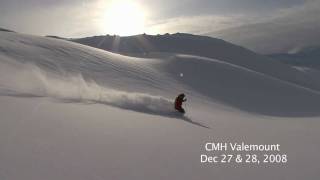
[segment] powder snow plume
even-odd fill
[[[173,108],[173,102],[161,96],[154,96],[143,93],[127,92],[101,86],[92,80],[85,80],[81,74],[59,75],[58,74],[46,71],[33,64],[20,64],[22,63],[13,64],[1,63],[0,70],[0,95],[31,97],[52,97],[63,101],[83,103],[99,103],[129,110],[152,114],[168,116],[176,116],[177,114]]]

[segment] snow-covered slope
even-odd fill
[[[260,66],[258,62],[250,60],[251,65],[246,66],[228,61],[182,54],[159,53],[151,58],[137,58],[120,55],[62,40],[0,31],[0,159],[0,178],[7,179],[155,179],[206,179],[214,177],[218,179],[271,179],[289,177],[299,179],[307,177],[314,178],[318,172],[315,165],[308,168],[304,165],[312,158],[315,163],[318,157],[315,150],[320,147],[319,143],[312,143],[319,134],[317,130],[319,123],[316,118],[320,113],[320,95],[316,88],[320,84],[315,80],[305,83],[294,83],[292,79],[303,77],[307,81],[309,76],[288,66],[270,62],[264,71],[277,69],[277,73],[283,72],[282,78],[261,72],[251,67]],[[281,143],[283,149],[292,159],[285,169],[274,166],[266,170],[262,167],[252,169],[248,166],[242,166],[236,169],[203,165],[200,161],[200,155],[203,150],[203,144],[207,141],[248,141],[252,143]],[[178,114],[173,110],[173,99],[179,92],[186,92],[188,100],[185,117]],[[293,142],[299,142],[299,147],[294,146]],[[243,170],[251,173],[242,174]]]
[[[320,84],[316,78],[310,78],[307,74],[277,62],[256,60],[251,57],[229,62],[195,56],[158,53],[157,58],[136,58],[119,55],[60,40],[17,35],[10,33],[2,33],[1,44],[3,44],[1,48],[3,59],[2,63],[15,63],[15,66],[2,65],[2,78],[8,77],[7,84],[1,86],[7,89],[1,93],[10,93],[17,91],[38,96],[51,96],[76,100],[85,100],[103,103],[141,111],[151,111],[155,113],[162,110],[169,111],[165,108],[157,106],[167,106],[172,103],[170,99],[180,92],[189,92],[197,94],[192,97],[203,95],[211,98],[214,103],[217,99],[221,103],[247,111],[261,114],[281,116],[313,116],[319,114],[319,104],[318,89]],[[8,71],[8,67],[10,72],[18,71],[12,76]],[[233,54],[233,48],[229,54]],[[240,65],[246,62],[246,66]],[[257,70],[264,68],[262,72]],[[180,77],[181,72],[184,76]]]
[[[9,33],[1,34],[1,94],[32,96],[46,96],[77,101],[93,101],[135,110],[148,111],[167,111],[165,106],[172,105],[171,101],[157,95],[162,91],[166,91],[170,87],[174,87],[176,83],[166,79],[169,77],[161,76],[156,70],[151,68],[151,63],[144,59],[124,57],[119,55],[101,51],[83,46],[79,46],[65,41],[56,40],[48,38],[41,38],[24,35],[16,36]],[[170,94],[175,95],[179,89]],[[152,92],[155,96],[148,95]],[[169,106],[169,110],[173,109]]]
[[[253,70],[261,73],[288,81],[297,84],[318,90],[320,90],[320,81],[316,79],[317,83],[310,82],[310,81],[306,74],[300,72],[295,69],[272,60],[266,56],[261,55],[244,48],[225,41],[223,40],[210,37],[181,33],[177,33],[175,34],[167,34],[154,36],[145,34],[125,37],[113,36],[108,35],[104,36],[98,36],[74,39],[72,41],[98,48],[114,52],[132,56],[145,57],[152,58],[154,54],[164,53],[179,54],[186,54],[216,59]]]

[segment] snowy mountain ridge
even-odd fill
[[[166,53],[173,54],[187,54],[197,56],[206,57],[232,63],[252,70],[258,72],[291,82],[303,86],[311,88],[315,90],[320,90],[320,81],[314,79],[313,81],[319,81],[315,83],[310,83],[309,78],[304,74],[293,68],[283,64],[266,56],[260,55],[244,48],[219,39],[203,36],[181,33],[174,34],[167,34],[154,36],[145,34],[125,37],[105,35],[107,36],[98,36],[76,39],[72,39],[72,41],[113,52],[131,56],[136,56],[149,58],[158,57],[153,55]],[[284,71],[287,73],[282,73]]]

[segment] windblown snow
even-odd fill
[[[286,179],[313,179],[319,176],[316,162],[320,160],[317,155],[320,144],[317,142],[320,110],[320,81],[307,71],[301,71],[272,61],[265,63],[256,56],[236,61],[182,54],[160,53],[148,58],[137,58],[120,55],[63,40],[0,31],[0,179],[57,179],[61,180],[84,179]],[[200,164],[200,155],[203,150],[203,143],[208,141],[245,142],[255,144],[281,144],[282,152],[287,153],[290,158],[288,165],[265,167],[240,166],[234,169]],[[185,107],[188,113],[181,117],[173,108],[173,99],[181,92],[186,93],[188,100]],[[223,44],[221,49],[225,49],[227,54],[233,54]],[[269,68],[259,71],[264,67]]]

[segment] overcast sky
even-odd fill
[[[130,1],[138,5],[140,9],[145,15],[145,24],[143,29],[138,31],[143,31],[149,34],[184,32],[198,34],[205,34],[213,36],[226,37],[226,34],[232,36],[227,39],[233,41],[240,44],[248,38],[244,32],[248,31],[248,25],[250,25],[250,30],[254,31],[255,36],[263,36],[274,33],[272,31],[285,33],[287,30],[291,32],[297,30],[300,36],[304,34],[302,31],[319,34],[319,26],[314,24],[320,22],[320,5],[319,0],[123,0],[126,2]],[[104,16],[112,0],[0,0],[0,27],[5,28],[24,33],[40,35],[54,35],[66,37],[80,37],[105,34],[118,34],[111,31],[110,25],[106,24]],[[240,30],[244,36],[240,41],[234,33]],[[256,47],[251,38],[246,45]],[[263,27],[273,27],[275,21],[277,25],[272,29]],[[130,17],[130,14],[124,15]]]

